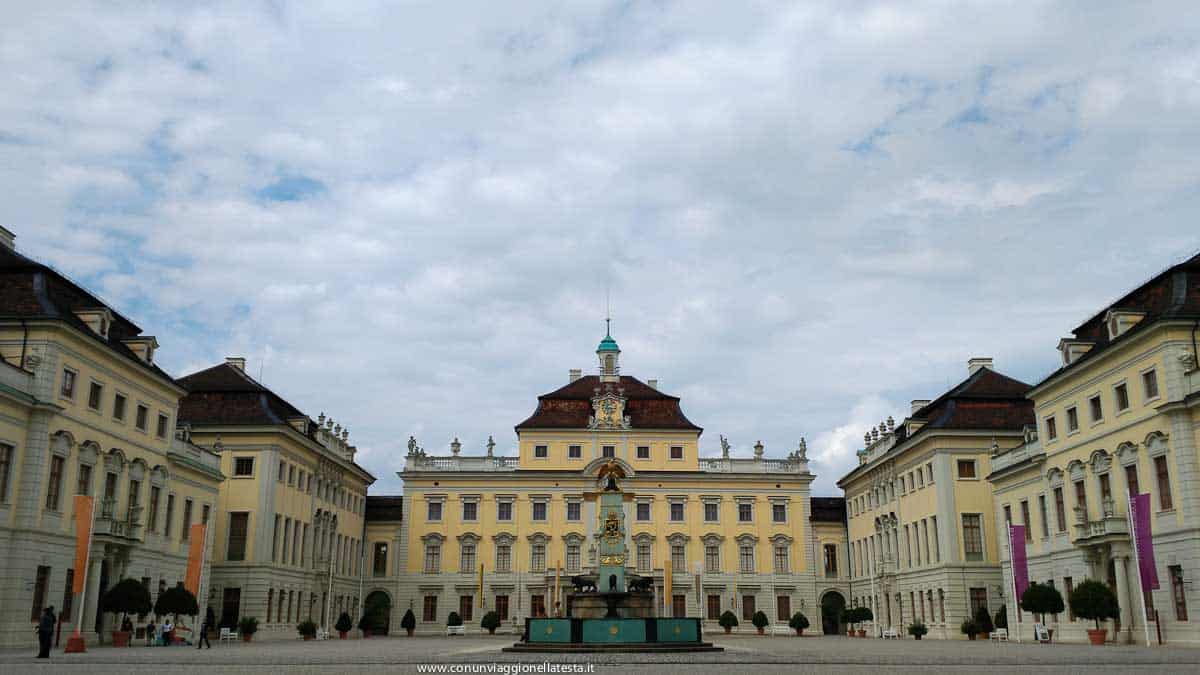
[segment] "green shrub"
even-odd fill
[[[862,623],[871,621],[874,619],[872,610],[868,607],[859,607],[854,610],[856,619],[856,623]]]
[[[252,635],[257,632],[259,623],[256,617],[244,617],[239,620],[238,626],[240,633],[244,635]]]
[[[300,635],[304,637],[308,637],[315,636],[317,632],[317,625],[311,620],[306,620],[297,624],[297,630]]]
[[[994,628],[990,614],[985,606],[980,606],[976,611],[974,618],[974,621],[978,627],[980,633],[989,633],[994,632]]]
[[[800,634],[805,629],[809,628],[810,622],[804,614],[800,612],[796,612],[789,620],[789,626]]]
[[[972,619],[965,619],[960,626],[961,632],[969,637],[971,637],[980,633],[979,627]]]
[[[335,630],[342,632],[348,632],[353,626],[352,620],[349,614],[343,611],[339,616],[335,624]]]
[[[450,627],[462,626],[463,622],[460,616],[457,612],[453,611],[449,614],[447,621],[447,626]]]
[[[491,634],[498,628],[501,626],[501,621],[497,612],[493,611],[488,611],[482,618],[481,623],[481,627],[486,630]]]
[[[134,614],[140,617],[149,613],[151,609],[151,598],[149,592],[139,580],[127,578],[122,580],[108,590],[102,599],[104,611],[122,615],[122,624],[127,614]]]
[[[718,620],[718,624],[723,628],[732,628],[738,626],[739,622],[735,614],[731,610],[727,610],[721,614]]]
[[[1105,584],[1088,578],[1072,591],[1069,598],[1070,607],[1074,614],[1082,618],[1094,620],[1097,631],[1100,629],[1100,621],[1118,617],[1119,612],[1118,601],[1111,589]]]
[[[1007,612],[1006,605],[1002,604],[993,617],[994,621],[994,625],[996,629],[1008,629]]]
[[[907,629],[908,634],[915,637],[926,635],[928,632],[927,626],[923,622],[918,620],[909,625]]]
[[[195,596],[179,582],[175,587],[169,588],[160,593],[154,606],[155,614],[161,616],[172,615],[176,617],[180,615],[196,616],[200,610]]]
[[[1056,588],[1047,584],[1031,583],[1024,592],[1020,600],[1020,607],[1040,617],[1041,623],[1045,623],[1045,614],[1057,614],[1063,612],[1065,608],[1062,596]]]
[[[752,617],[752,624],[757,628],[761,629],[766,627],[770,622],[765,613],[761,611],[756,611]]]

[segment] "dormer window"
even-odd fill
[[[107,338],[112,321],[112,317],[111,313],[107,308],[101,307],[78,310],[75,312],[76,316],[94,332],[101,337]]]
[[[138,358],[149,364],[153,363],[154,350],[159,346],[155,337],[151,336],[141,336],[122,340],[122,341]]]
[[[1064,338],[1059,341],[1058,349],[1062,357],[1063,366],[1071,365],[1094,347],[1094,342]]]
[[[1105,316],[1105,322],[1108,332],[1108,336],[1110,340],[1116,339],[1145,318],[1146,314],[1142,312],[1124,310],[1110,309]]]

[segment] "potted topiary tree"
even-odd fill
[[[1045,614],[1060,614],[1065,608],[1062,596],[1056,588],[1047,584],[1031,583],[1024,592],[1020,600],[1020,607],[1040,617],[1039,622],[1045,625]],[[1053,637],[1053,630],[1047,630],[1051,641]]]
[[[854,637],[855,633],[853,626],[854,620],[854,611],[851,609],[842,609],[839,615],[839,619],[840,623],[845,624],[847,628],[847,637]]]
[[[739,622],[736,616],[732,611],[727,610],[721,614],[718,620],[718,624],[724,629],[726,634],[730,633],[732,628],[738,626]]]
[[[121,615],[121,620],[117,625],[118,629],[112,632],[113,647],[124,647],[129,645],[131,631],[123,630],[129,614],[143,616],[149,613],[151,609],[151,598],[149,592],[140,581],[131,578],[127,578],[120,581],[106,592],[103,599],[103,606],[106,611]]]
[[[338,631],[340,639],[346,639],[348,631],[353,627],[353,623],[349,614],[343,611],[339,616],[335,624],[335,630]]]
[[[244,642],[249,642],[252,640],[253,635],[257,632],[259,623],[256,617],[244,617],[239,620],[238,628]]]
[[[195,617],[199,611],[198,603],[194,594],[183,586],[182,582],[178,582],[176,586],[167,589],[160,593],[154,605],[154,613],[160,616],[172,615],[174,619],[174,625],[179,625],[178,616],[183,615]],[[163,635],[168,644],[172,644],[174,636]]]
[[[451,611],[448,616],[446,624],[448,628],[458,628],[462,627],[463,623],[461,616],[455,611]],[[457,634],[457,630],[453,632],[449,631],[447,632],[451,635]]]
[[[862,638],[866,637],[866,629],[862,624],[873,621],[873,613],[871,609],[867,607],[860,607],[855,610],[856,614],[856,622],[859,626],[857,630],[858,637]]]
[[[1115,618],[1120,614],[1117,599],[1110,588],[1106,585],[1098,581],[1086,579],[1070,593],[1069,601],[1072,612],[1076,615],[1085,619],[1092,619],[1095,623],[1095,629],[1087,629],[1090,642],[1094,645],[1104,645],[1106,638],[1106,631],[1100,627],[1100,621]]]
[[[306,620],[297,624],[297,631],[302,636],[303,640],[307,641],[315,639],[317,631],[317,624],[311,620]]]
[[[501,625],[501,621],[497,612],[493,611],[489,611],[482,617],[481,626],[483,629],[487,630],[490,635],[494,635],[496,630]]]
[[[975,623],[979,629],[979,632],[984,640],[989,639],[989,635],[994,629],[991,616],[986,607],[981,605],[976,611],[974,618]]]
[[[361,632],[364,639],[371,638],[371,630],[373,623],[369,615],[365,613],[359,619],[357,626]]]
[[[803,636],[803,631],[810,626],[809,620],[807,618],[802,612],[797,612],[790,617],[789,626],[796,631],[797,636]]]
[[[761,611],[756,611],[752,617],[752,624],[756,627],[758,634],[763,635],[765,628],[770,622],[765,613]]]
[[[909,635],[913,636],[915,640],[921,640],[923,635],[927,634],[928,630],[925,624],[922,621],[918,620],[908,626],[907,631]]]
[[[407,636],[412,637],[416,624],[415,616],[411,609],[406,611],[406,612],[401,621],[401,626],[406,632]]]
[[[1003,603],[993,616],[993,625],[996,630],[1003,629],[1007,630],[1008,626],[1006,605]]]
[[[976,640],[976,635],[980,632],[978,626],[972,619],[968,618],[961,623],[960,629],[963,634],[967,636],[969,640]]]

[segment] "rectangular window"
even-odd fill
[[[742,619],[745,621],[751,621],[755,612],[755,595],[742,595]]]
[[[427,622],[433,622],[437,620],[437,596],[428,595],[423,597],[423,604],[422,621]]]
[[[1149,400],[1159,397],[1159,390],[1156,375],[1156,371],[1152,369],[1142,374],[1142,378],[1144,394],[1144,399]]]
[[[651,520],[651,504],[648,502],[637,502],[636,507],[636,520],[643,522]]]
[[[1054,494],[1056,513],[1057,532],[1061,533],[1066,531],[1066,520],[1064,495],[1062,486],[1054,488]]]
[[[568,571],[572,572],[576,572],[580,570],[581,556],[581,548],[579,544],[568,544],[566,547],[566,566]]]
[[[135,419],[135,426],[138,430],[145,431],[147,430],[148,416],[148,408],[144,405],[139,404],[136,408]]]
[[[427,521],[440,521],[442,518],[442,502],[438,501],[427,502]]]
[[[637,459],[646,460],[650,459],[650,446],[638,446],[636,450],[636,455]]]
[[[670,520],[673,522],[682,522],[684,519],[684,504],[681,502],[670,502]]]
[[[540,571],[546,569],[545,550],[545,544],[533,544],[531,547],[531,570]]]
[[[581,458],[582,454],[582,447],[579,445],[570,445],[568,448],[568,459],[577,459]]]
[[[1100,396],[1096,395],[1089,399],[1089,404],[1092,423],[1101,421],[1103,418],[1103,411],[1102,402]]]
[[[425,550],[425,565],[424,569],[425,573],[438,573],[440,570],[440,546],[436,544],[427,544]]]
[[[1178,565],[1168,566],[1171,585],[1172,598],[1175,609],[1176,620],[1184,622],[1188,621],[1188,616],[1182,567]]]
[[[976,468],[976,464],[974,460],[967,460],[961,459],[957,461],[957,474],[959,479],[974,479],[977,477]]]
[[[99,411],[101,406],[103,390],[103,385],[94,381],[90,383],[88,401],[88,407],[93,410]]]
[[[132,480],[129,483],[127,505],[127,522],[134,522],[139,514],[140,481]]]
[[[754,572],[754,550],[752,545],[744,544],[739,547],[739,559],[740,563],[739,568],[742,573],[748,574]]]
[[[1069,598],[1073,591],[1073,578],[1068,576],[1069,577],[1064,577],[1064,589],[1065,591],[1064,596]],[[1069,602],[1063,604],[1066,604],[1068,612],[1068,618],[1071,622],[1075,620],[1075,616]]]
[[[1130,405],[1127,386],[1125,383],[1120,383],[1114,387],[1114,392],[1118,411],[1123,411],[1129,409]]]
[[[711,574],[720,572],[719,555],[719,547],[716,545],[705,545],[705,572]]]
[[[532,505],[532,520],[537,521],[545,521],[547,518],[547,503],[544,501],[535,501]]]
[[[1003,508],[1004,518],[1004,522],[1006,526],[1013,524],[1011,510],[1011,506],[1006,504]]]
[[[473,621],[473,609],[474,595],[460,595],[459,612],[460,618],[465,622],[469,622]]]
[[[114,395],[113,410],[113,418],[119,421],[123,421],[125,417],[126,404],[127,400],[125,396],[119,393]]]
[[[1041,533],[1043,538],[1049,538],[1049,525],[1046,499],[1045,495],[1039,495],[1038,499],[1039,507],[1039,512],[1041,524]]]
[[[672,594],[672,617],[677,618],[682,618],[686,617],[686,595],[678,594]]]
[[[785,545],[776,545],[774,548],[774,565],[775,573],[780,574],[784,574],[788,573],[789,567],[789,562],[788,547]]]
[[[462,519],[465,521],[476,521],[478,514],[478,503],[473,501],[462,502]]]
[[[772,503],[772,520],[776,523],[787,523],[787,513],[786,504],[782,503]]]
[[[167,415],[159,414],[157,419],[156,434],[157,438],[165,439],[167,435],[167,428],[169,419]]]
[[[190,535],[190,531],[192,523],[192,514],[193,502],[190,498],[185,500],[183,514],[183,525],[181,533],[181,541],[187,541]]]
[[[969,588],[969,594],[970,604],[972,615],[976,614],[981,608],[986,610],[988,606],[987,601],[987,588]]]
[[[495,595],[495,610],[502,621],[505,621],[509,619],[509,597],[506,595]]]
[[[704,518],[706,522],[717,522],[719,518],[719,504],[714,502],[706,502],[704,505]]]
[[[70,622],[73,605],[74,596],[72,589],[74,574],[74,569],[67,569],[66,573],[62,603],[58,618],[59,622]]]
[[[254,457],[238,457],[234,459],[234,476],[245,477],[253,476]]]
[[[1164,511],[1173,509],[1173,502],[1169,474],[1169,470],[1166,456],[1159,456],[1154,458],[1154,463],[1157,481],[1159,495],[1160,509]]]
[[[295,485],[295,475],[296,465],[289,465],[288,470],[288,476],[287,483],[290,487]]]
[[[1127,488],[1129,492],[1135,495],[1139,494],[1139,487],[1138,470],[1136,464],[1132,464],[1125,467],[1125,473]]]
[[[92,469],[91,465],[80,463],[77,472],[77,487],[76,494],[85,496],[90,495],[90,490],[92,473]],[[4,501],[4,486],[6,483],[7,473],[7,469],[0,464],[0,501]],[[0,446],[0,463],[2,463],[3,454],[6,446]]]
[[[1078,424],[1078,413],[1076,407],[1071,407],[1066,410],[1067,418],[1067,425],[1069,433],[1077,431],[1079,427]]]
[[[1054,441],[1057,437],[1057,428],[1056,419],[1052,416],[1048,416],[1045,421],[1046,427],[1046,433],[1048,441]]]
[[[545,604],[545,596],[540,594],[534,594],[530,596],[530,611],[532,617],[546,617]]]
[[[965,559],[969,561],[978,561],[983,560],[983,545],[982,524],[980,514],[962,514],[962,524]]]
[[[167,498],[166,514],[164,522],[164,537],[171,537],[173,523],[175,499],[175,495],[169,494]]]
[[[249,514],[244,512],[230,513],[229,522],[229,529],[227,551],[227,561],[244,561],[248,531],[248,522]]]
[[[1108,503],[1111,499],[1111,486],[1108,472],[1098,476],[1102,504]]]
[[[651,548],[649,542],[638,542],[636,550],[637,560],[637,566],[639,570],[648,571],[651,565]]]
[[[602,456],[606,458],[611,458],[615,457],[615,446],[607,445],[602,447]]]
[[[686,568],[685,549],[684,545],[678,544],[673,544],[670,549],[671,553],[671,560],[672,570],[675,572],[686,572]]]
[[[534,458],[548,458],[548,446],[544,445],[536,445],[534,449]]]
[[[500,544],[496,546],[496,568],[498,572],[508,572],[511,568],[511,546],[506,544]]]
[[[476,567],[476,547],[474,543],[465,542],[461,544],[460,553],[460,572],[464,574],[472,573]]]
[[[837,557],[837,546],[834,544],[826,544],[823,546],[824,558],[824,569],[826,578],[835,578],[838,576]]]
[[[916,475],[918,484],[918,489],[924,488],[925,485],[924,472],[919,469],[916,471]]]
[[[8,501],[7,496],[7,492],[13,459],[14,447],[6,444],[0,444],[0,503],[4,503]]]
[[[753,504],[749,502],[739,502],[738,506],[739,522],[753,522]]]
[[[708,594],[706,600],[706,619],[714,621],[718,619],[721,613],[721,596],[716,594]]]
[[[149,510],[147,520],[147,531],[156,533],[157,529],[158,520],[157,516],[161,497],[161,488],[155,486],[151,486],[150,491]]]
[[[497,503],[497,520],[502,521],[512,521],[512,501],[502,501]]]
[[[567,521],[577,522],[581,520],[581,502],[575,501],[569,501],[566,505],[566,517]]]
[[[286,479],[287,463],[284,461],[279,461],[279,471],[277,477],[278,482],[282,484]]]
[[[39,621],[46,603],[46,598],[51,570],[50,566],[38,566],[36,573],[35,582],[33,590],[33,598],[31,614],[31,621],[35,622]]]
[[[60,507],[60,501],[63,471],[65,460],[61,457],[56,455],[51,457],[49,479],[45,504],[45,508],[49,510],[58,511]]]
[[[1020,503],[1022,518],[1022,523],[1024,526],[1024,537],[1027,542],[1032,541],[1032,525],[1028,500],[1022,500]]]
[[[675,460],[683,460],[683,446],[670,446],[670,459]]]
[[[74,397],[76,378],[76,373],[72,370],[68,369],[64,369],[63,373],[60,393],[63,397],[70,398]]]

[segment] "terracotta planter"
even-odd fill
[[[343,640],[347,639],[347,631],[339,631],[339,638]]]
[[[866,636],[866,630],[864,629],[861,629],[857,630],[857,636],[860,638],[865,638]]]
[[[251,642],[253,637],[253,634],[242,633],[241,637],[244,642]]]
[[[725,626],[724,629],[725,634],[730,634],[731,632],[731,628],[733,628],[729,626]]]
[[[803,637],[803,629],[797,629],[796,632],[797,636],[799,637]]]
[[[412,637],[414,633],[414,628],[410,628],[405,630],[408,637]]]
[[[759,635],[763,635],[765,630],[765,628],[761,627],[757,627],[756,630]]]
[[[848,629],[847,634],[848,637],[854,637],[856,632],[852,629]]]
[[[983,632],[979,635],[981,635],[981,639],[986,640],[990,639],[989,638],[990,634],[989,632]]]
[[[496,629],[494,628],[489,628],[488,631],[489,635],[494,635]]]
[[[922,639],[922,635],[918,634],[913,636],[915,640],[919,640],[918,641]]]
[[[130,642],[131,633],[127,631],[112,631],[112,645],[115,647],[128,647]]]
[[[970,635],[968,635],[968,639],[972,641],[976,640],[976,635],[972,634]]]
[[[315,639],[315,635],[304,635],[303,638],[304,641],[310,641]]]
[[[1107,635],[1107,631],[1104,629],[1087,629],[1087,633],[1091,644],[1094,645],[1101,646],[1105,644]]]

